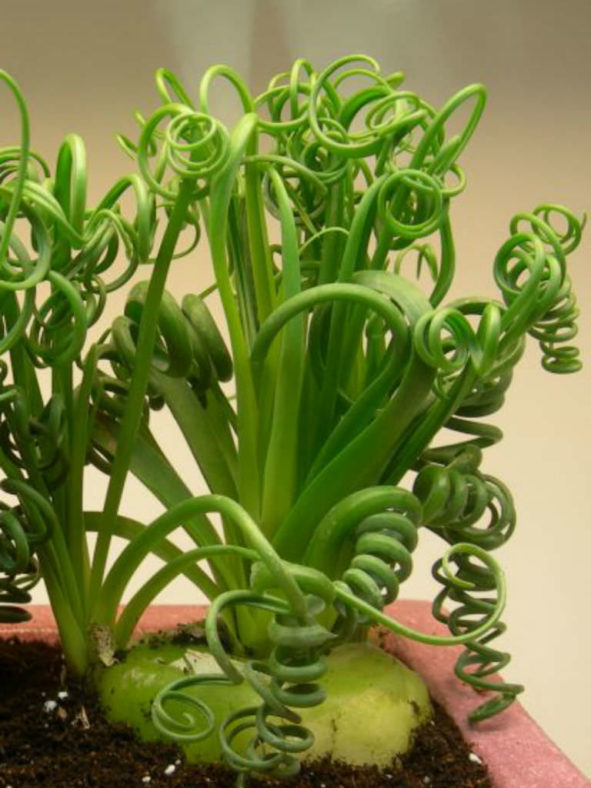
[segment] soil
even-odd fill
[[[40,642],[19,642],[14,639],[0,641],[0,788],[164,788],[235,788],[236,774],[216,764],[191,765],[184,762],[174,745],[138,742],[129,728],[111,726],[104,719],[95,697],[68,678],[59,648]],[[288,782],[250,778],[247,782],[248,788],[371,788],[493,788],[485,768],[471,752],[455,724],[442,708],[435,704],[435,718],[418,731],[412,751],[384,772],[374,767],[352,767],[342,763],[323,760],[304,767],[299,775]]]

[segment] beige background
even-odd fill
[[[26,93],[31,111],[35,146],[53,162],[60,139],[70,130],[82,134],[88,145],[93,201],[131,165],[115,145],[114,131],[134,132],[131,110],[149,111],[157,103],[151,74],[163,64],[178,72],[192,89],[206,66],[221,61],[237,67],[257,90],[273,72],[284,69],[295,56],[308,56],[319,68],[338,55],[357,51],[377,56],[385,70],[403,69],[409,86],[436,105],[465,84],[480,80],[488,86],[490,98],[486,114],[462,161],[470,183],[453,207],[459,267],[454,293],[492,293],[491,263],[513,213],[546,201],[562,202],[578,212],[591,209],[591,102],[589,97],[591,12],[590,0],[362,0],[277,1],[265,0],[162,0],[21,2],[0,2],[1,67],[13,73]],[[507,571],[510,595],[505,618],[510,627],[502,643],[515,656],[505,676],[526,683],[523,704],[585,773],[591,775],[591,691],[589,687],[591,551],[589,511],[591,424],[588,405],[591,361],[591,231],[570,268],[583,313],[579,340],[587,366],[578,376],[562,378],[543,374],[534,342],[518,370],[505,409],[493,419],[506,431],[506,439],[487,453],[486,469],[506,480],[514,492],[519,512],[518,528],[512,541],[499,555]],[[415,572],[403,591],[406,597],[430,597],[434,592],[428,569],[439,551],[427,538],[418,551]],[[177,265],[170,287],[179,292],[208,281],[205,258]],[[202,487],[192,464],[169,424],[162,422],[169,450],[197,493]],[[156,505],[133,484],[129,485],[125,511],[148,520],[158,511]],[[15,142],[14,111],[3,90],[0,145]],[[191,588],[180,581],[168,591],[162,601],[190,601]],[[97,479],[88,505],[98,507],[102,482]]]

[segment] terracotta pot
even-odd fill
[[[461,647],[434,647],[389,635],[384,646],[420,674],[425,680],[434,699],[441,703],[455,720],[472,749],[487,765],[495,788],[589,788],[591,783],[567,758],[517,702],[499,716],[473,727],[467,723],[468,713],[480,702],[486,698],[486,694],[475,696],[474,691],[458,680],[453,673],[453,668]],[[161,605],[150,608],[142,618],[137,629],[137,634],[175,626],[203,615],[204,609],[194,606],[175,606]],[[29,606],[33,619],[28,623],[16,626],[0,625],[0,637],[17,635],[23,639],[42,639],[50,642],[57,640],[56,628],[50,609],[46,606]],[[430,603],[419,601],[398,601],[391,609],[391,615],[407,626],[433,634],[446,634],[445,627],[431,617]]]

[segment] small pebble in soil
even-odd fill
[[[69,693],[66,691],[61,691],[57,693],[57,698],[62,701],[67,699],[69,697]]]
[[[483,763],[481,758],[476,754],[472,752],[468,756],[470,761],[474,763],[481,764]]]
[[[57,702],[53,700],[48,700],[43,704],[43,708],[46,713],[50,713],[54,711],[57,707]]]
[[[143,778],[142,776],[142,782],[145,784],[147,784],[151,782],[151,776],[147,775],[146,774]]]
[[[84,706],[80,706],[80,711],[76,715],[72,721],[72,725],[77,726],[84,731],[89,730],[91,726]]]
[[[167,776],[171,776],[176,771],[176,767],[175,764],[170,764],[165,768],[164,773]]]

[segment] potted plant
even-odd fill
[[[162,68],[156,75],[162,106],[146,119],[139,115],[140,139],[119,138],[138,170],[117,182],[94,210],[87,209],[84,145],[74,134],[63,141],[54,173],[30,147],[26,108],[16,82],[2,74],[21,112],[21,145],[1,151],[3,380],[0,392],[2,489],[11,500],[2,506],[2,619],[22,621],[28,590],[40,575],[47,587],[69,671],[95,681],[114,719],[126,718],[139,727],[149,691],[148,737],[156,730],[183,742],[192,758],[224,758],[243,784],[249,773],[293,777],[305,756],[326,754],[382,764],[383,752],[370,747],[385,724],[401,732],[400,751],[431,712],[424,686],[367,641],[375,625],[420,643],[464,646],[455,673],[474,689],[491,693],[470,715],[475,723],[505,710],[522,688],[494,677],[509,657],[490,643],[504,631],[505,577],[491,553],[510,538],[516,520],[508,487],[481,469],[483,451],[502,437],[486,418],[500,408],[528,334],[540,343],[545,370],[570,373],[581,367],[573,339],[577,312],[565,259],[579,244],[583,223],[563,206],[546,204],[515,216],[493,264],[500,300],[473,297],[444,302],[455,273],[450,204],[466,183],[458,161],[483,112],[487,92],[480,84],[464,88],[438,110],[402,86],[403,74],[382,74],[374,59],[358,55],[340,59],[318,74],[305,59],[271,80],[265,93],[253,98],[237,72],[221,65],[205,72],[196,107],[175,75]],[[165,645],[152,657],[141,650],[121,660],[141,615],[166,585],[182,572],[210,600],[202,643],[179,660]],[[433,571],[441,586],[432,608],[449,633],[432,635],[403,624],[386,611],[410,572],[421,528],[437,533],[445,545]],[[165,407],[171,412],[211,492],[195,498],[164,453],[150,425],[150,411]],[[189,289],[179,304],[165,288],[172,260],[189,254],[199,242],[210,244],[212,286],[198,295]],[[119,513],[126,480],[131,472],[164,505],[164,513],[141,524]],[[220,78],[234,86],[244,113],[230,130],[209,112],[210,96]],[[130,282],[141,265],[150,268],[149,278],[131,285],[124,311],[99,337],[91,337],[109,294]],[[368,703],[339,700],[369,672],[386,686],[379,716]],[[102,512],[84,508],[85,468],[90,462],[109,476]],[[124,593],[143,560],[152,552],[165,562],[121,607]],[[182,527],[195,545],[182,552],[168,537]],[[459,133],[449,137],[445,125],[466,109],[468,117]],[[218,297],[226,326],[216,326],[207,299]],[[129,542],[109,567],[113,537]],[[368,734],[357,753],[345,731]],[[460,438],[442,446],[436,437],[443,427]],[[393,708],[391,688],[405,710]]]

